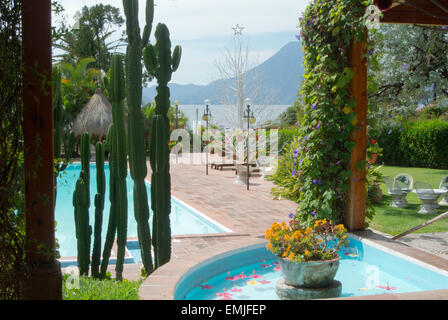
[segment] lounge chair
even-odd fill
[[[419,213],[424,214],[429,214],[434,213],[434,210],[438,207],[437,200],[441,194],[437,192],[433,189],[431,185],[425,182],[416,181],[414,184],[415,190],[418,196],[422,203]]]
[[[394,179],[390,178],[392,177],[384,176],[384,181],[386,185],[388,194],[392,197],[392,201],[390,204],[391,207],[395,207],[402,208],[408,203],[404,200],[408,192],[403,192],[400,187],[396,186],[399,183],[394,183]]]
[[[400,189],[405,195],[402,199],[403,204],[407,206],[408,203],[406,199],[406,195],[412,190],[413,186],[413,179],[411,175],[404,173],[402,173],[395,176],[393,186],[394,189]]]
[[[439,203],[439,205],[448,205],[448,176],[444,176],[446,177],[443,177],[440,183],[439,188],[439,189],[446,190],[447,190],[447,193],[444,194],[442,199]]]
[[[265,156],[260,156],[256,161],[256,166],[260,169],[261,177],[264,178],[273,174],[274,170],[274,168],[271,163],[271,157]]]
[[[235,165],[237,178],[234,183],[237,184],[247,184],[247,164],[236,163]],[[252,177],[260,176],[259,169],[257,168],[253,168],[250,164],[249,171],[249,178]]]
[[[226,144],[225,147],[225,156],[218,158],[220,159],[213,162],[212,162],[211,166],[212,170],[213,168],[217,170],[223,170],[224,167],[234,167],[236,163],[236,155],[235,157],[233,146]]]

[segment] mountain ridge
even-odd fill
[[[289,42],[281,48],[272,56],[260,64],[248,71],[248,75],[262,74],[264,82],[262,91],[274,93],[274,98],[268,102],[272,105],[291,105],[296,99],[296,94],[299,88],[304,71],[303,62],[303,53],[298,42]],[[222,93],[220,84],[223,82],[226,87],[226,82],[231,80],[217,79],[206,85],[168,83],[172,97],[182,105],[201,105],[207,98],[211,100],[211,104],[219,104],[218,99]],[[156,93],[155,86],[143,88],[142,97],[142,103],[145,104],[153,101]],[[265,101],[254,101],[253,103],[261,104]]]

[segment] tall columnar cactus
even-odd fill
[[[112,164],[115,183],[114,198],[111,197],[111,202],[114,202],[114,210],[117,232],[117,243],[118,247],[117,252],[116,275],[117,280],[122,280],[122,275],[127,233],[127,189],[126,185],[127,167],[127,159],[126,136],[124,121],[124,112],[123,101],[125,97],[125,86],[123,64],[121,57],[117,54],[112,58],[110,92],[112,104],[113,131]]]
[[[97,142],[96,147],[96,170],[97,192],[94,199],[95,211],[94,236],[94,240],[92,254],[92,258],[91,273],[93,277],[99,277],[99,268],[101,253],[101,239],[103,216],[104,205],[105,199],[105,182],[104,159],[104,146],[102,142]]]
[[[167,85],[171,78],[172,72],[176,71],[179,65],[181,56],[181,46],[176,46],[171,56],[171,45],[168,28],[165,24],[159,23],[156,28],[155,34],[156,42],[154,46],[150,44],[146,46],[143,52],[143,57],[146,68],[151,75],[157,78],[158,84],[157,89],[156,102],[155,113],[152,124],[152,128],[150,144],[150,162],[152,170],[151,187],[151,205],[154,213],[153,222],[153,243],[155,254],[155,267],[157,268],[170,260],[171,246],[170,212],[171,206],[169,163],[169,121],[167,115],[170,104],[170,91]]]
[[[102,255],[103,257],[101,264],[100,278],[104,279],[106,275],[111,251],[115,237],[116,231],[116,218],[115,214],[116,200],[116,172],[115,174],[114,155],[117,155],[114,151],[114,147],[116,143],[115,135],[114,124],[111,124],[109,128],[106,142],[106,146],[109,151],[109,170],[110,174],[109,183],[109,192],[110,208],[108,226]]]
[[[153,265],[151,251],[151,235],[149,225],[149,210],[148,199],[145,181],[147,173],[144,132],[144,122],[141,108],[142,86],[142,68],[141,64],[142,56],[142,50],[149,41],[150,32],[152,27],[154,4],[154,0],[147,0],[146,5],[146,24],[141,38],[138,18],[138,0],[123,0],[124,12],[126,16],[126,29],[128,37],[128,42],[126,54],[126,93],[128,108],[128,133],[129,161],[131,176],[134,182],[134,212],[137,223],[137,230],[143,265],[147,274],[150,274],[153,270]]]
[[[81,162],[82,168],[79,179],[77,181],[75,190],[73,196],[74,213],[76,233],[78,254],[77,259],[80,275],[88,275],[90,260],[90,249],[92,229],[89,223],[90,191],[89,184],[90,186],[90,138],[88,133],[84,133],[82,136],[81,145]]]

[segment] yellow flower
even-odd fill
[[[306,255],[309,255],[310,254],[309,250],[307,250],[303,253]]]
[[[294,253],[289,253],[291,254],[287,257],[291,260],[293,260],[295,256]]]
[[[269,229],[265,231],[265,238],[267,239],[271,238],[272,234],[272,230]]]
[[[344,107],[342,110],[346,115],[352,112],[352,109],[348,107]]]

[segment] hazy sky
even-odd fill
[[[232,49],[234,41],[234,32],[232,28],[238,25],[244,28],[240,37],[243,43],[247,43],[251,51],[251,57],[260,63],[270,57],[284,45],[290,41],[298,41],[294,36],[299,33],[297,27],[299,17],[311,0],[155,0],[155,12],[151,41],[154,42],[154,30],[157,23],[162,22],[166,24],[170,30],[172,46],[181,45],[183,50],[181,63],[179,69],[173,74],[172,82],[184,84],[192,83],[197,84],[206,84],[219,77],[213,62],[222,58],[225,48]],[[121,0],[58,0],[65,9],[69,23],[76,11],[81,9],[84,5],[91,6],[99,3],[112,5],[119,8],[124,18]],[[139,18],[141,29],[143,29],[145,0],[139,0]]]

